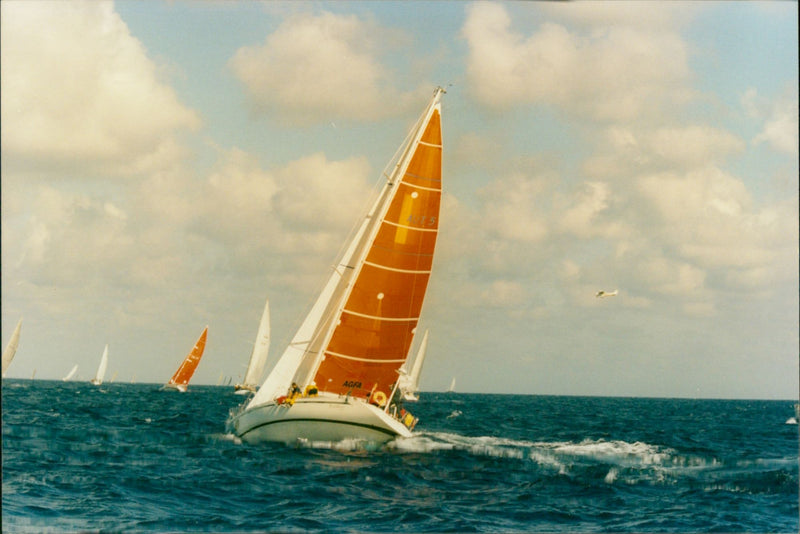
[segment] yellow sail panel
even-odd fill
[[[197,341],[191,352],[186,357],[176,372],[170,380],[168,384],[179,385],[187,385],[189,381],[192,377],[202,357],[206,343],[208,327],[206,327]]]
[[[394,183],[394,191],[356,277],[337,324],[324,351],[324,356],[315,376],[315,381],[320,390],[366,397],[374,390],[389,393],[398,378],[398,370],[407,356],[419,318],[430,274],[438,229],[441,198],[441,166],[442,150],[440,116],[438,109],[433,109],[399,179]]]

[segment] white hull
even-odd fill
[[[404,400],[408,402],[415,402],[419,400],[419,398],[414,392],[408,391],[403,394],[403,396]]]
[[[338,442],[349,439],[362,440],[374,443],[383,443],[398,437],[411,437],[411,432],[404,424],[387,414],[382,409],[358,399],[321,394],[315,397],[298,398],[294,404],[271,402],[248,409],[233,418],[233,431],[246,442],[255,443],[265,441],[293,444],[300,440],[307,440],[311,442]]]
[[[247,384],[242,385],[237,383],[235,386],[235,395],[246,395],[255,394],[257,387]]]
[[[168,383],[162,387],[162,390],[176,390],[182,393],[183,393],[187,392],[188,388],[186,385],[180,384],[170,384]]]

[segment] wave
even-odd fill
[[[452,433],[429,432],[395,440],[387,444],[387,448],[402,453],[436,453],[442,451],[461,451],[477,456],[512,459],[532,462],[539,468],[559,475],[584,477],[593,472],[601,473],[603,481],[609,484],[621,482],[632,484],[641,482],[670,483],[676,478],[688,476],[701,470],[722,468],[722,463],[717,459],[682,453],[670,448],[638,441],[628,442],[619,440],[587,439],[575,442],[567,441],[529,441],[487,436],[470,437]]]

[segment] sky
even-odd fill
[[[266,298],[271,304],[271,368],[316,298],[349,232],[367,207],[384,170],[437,85],[447,88],[443,101],[443,204],[437,254],[420,327],[431,331],[421,390],[442,391],[456,377],[458,392],[708,398],[792,399],[798,396],[798,30],[796,2],[179,2],[3,1],[0,5],[2,129],[2,345],[22,317],[22,337],[8,377],[60,379],[77,363],[79,380],[93,377],[105,344],[109,344],[108,380],[165,383],[208,324],[208,345],[192,383],[207,385],[242,378]],[[617,297],[595,298],[596,291],[617,289]]]

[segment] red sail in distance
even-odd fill
[[[200,336],[191,352],[186,357],[169,382],[170,385],[187,385],[194,373],[198,365],[203,354],[206,343],[208,327],[206,327]]]
[[[425,293],[430,276],[436,239],[438,234],[442,179],[441,170],[442,146],[440,112],[438,106],[432,110],[419,143],[414,148],[406,171],[392,186],[395,191],[341,313],[338,323],[324,352],[324,357],[314,377],[319,390],[366,397],[373,392],[390,393],[399,376],[398,370],[406,360],[420,315]]]

